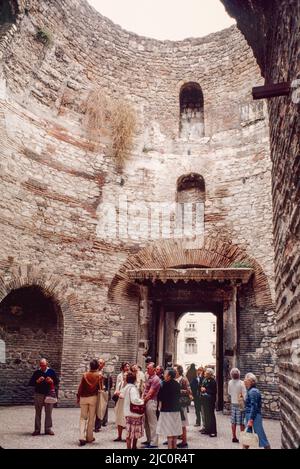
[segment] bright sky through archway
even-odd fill
[[[228,27],[236,22],[226,13],[225,9],[220,0],[108,0],[88,0],[90,4],[102,14],[123,28],[129,31],[134,32],[140,35],[160,39],[179,40],[190,37],[201,37]]]

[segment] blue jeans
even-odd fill
[[[265,447],[270,446],[270,445],[265,433],[262,422],[262,416],[259,412],[255,417],[253,425],[254,432],[258,435],[259,439],[259,447]],[[246,414],[245,419],[245,425],[247,425],[247,424],[250,419],[250,414]],[[251,428],[247,427],[247,432],[251,432]]]

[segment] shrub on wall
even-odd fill
[[[41,42],[45,45],[50,45],[52,42],[52,34],[47,29],[43,28],[39,28],[36,34],[36,39]]]
[[[129,155],[130,151],[132,148],[133,140],[136,124],[135,113],[125,102],[121,101],[122,102],[114,102],[112,107],[111,118],[111,122],[113,138],[112,147],[113,156],[115,157],[118,164],[121,167]]]
[[[95,138],[98,134],[99,137],[100,128],[104,126],[106,120],[109,116],[108,101],[106,97],[102,91],[97,89],[90,92],[87,99],[86,104],[86,108],[85,112],[86,118],[86,126],[89,134],[91,138]]]
[[[111,129],[112,137],[112,144],[111,149],[112,155],[115,159],[118,167],[121,169],[125,161],[128,157],[132,148],[133,140],[136,127],[136,115],[130,104],[118,99],[113,99],[107,96],[100,90],[97,89],[89,93],[86,104],[86,125],[89,136],[95,140],[99,138],[101,128],[106,126]]]

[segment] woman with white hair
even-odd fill
[[[233,368],[230,372],[231,379],[228,384],[228,393],[230,397],[231,405],[231,417],[232,439],[232,443],[239,443],[236,433],[237,424],[239,425],[241,431],[244,431],[244,423],[245,415],[244,410],[245,406],[244,402],[246,397],[246,388],[244,383],[240,379],[240,372],[238,368]]]
[[[259,446],[266,449],[270,449],[270,445],[263,428],[261,410],[262,404],[262,400],[260,391],[256,387],[257,380],[256,376],[252,373],[247,373],[244,380],[244,383],[247,389],[247,393],[245,407],[245,417],[246,431],[251,432],[254,428],[254,432],[258,435],[259,441]],[[248,446],[244,446],[244,449],[248,449]]]
[[[212,437],[216,437],[217,435],[216,419],[215,412],[215,407],[217,391],[217,386],[216,381],[214,378],[214,370],[208,367],[205,371],[205,376],[200,389],[201,393],[201,401],[203,405],[204,417],[204,429],[200,432],[203,434],[208,434]]]

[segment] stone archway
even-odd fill
[[[233,244],[220,241],[216,238],[206,238],[202,247],[189,249],[185,240],[166,240],[148,245],[137,253],[130,256],[113,279],[109,291],[109,299],[112,303],[120,305],[126,312],[124,322],[130,324],[131,330],[136,330],[136,340],[129,353],[133,360],[141,361],[141,357],[151,351],[157,360],[164,360],[163,335],[162,328],[173,328],[172,317],[180,311],[216,311],[219,317],[220,341],[220,354],[222,361],[224,380],[224,403],[222,407],[227,406],[227,397],[226,384],[229,377],[230,367],[238,365],[243,374],[251,370],[259,376],[261,388],[265,394],[265,401],[264,415],[278,418],[278,390],[275,370],[276,364],[275,330],[267,327],[269,318],[274,318],[274,307],[268,280],[259,263],[244,250]],[[245,281],[235,282],[243,276],[242,271],[248,275]],[[238,269],[243,266],[251,266],[251,269]],[[187,300],[182,302],[184,295]],[[269,375],[273,377],[270,383]]]
[[[31,290],[30,294],[39,292],[40,298],[44,298],[53,305],[53,310],[57,315],[57,342],[53,343],[53,347],[62,349],[54,353],[56,366],[60,375],[60,381],[59,404],[63,406],[74,405],[77,387],[80,376],[80,371],[78,371],[78,365],[80,358],[78,345],[81,339],[81,329],[80,322],[75,319],[81,315],[81,307],[74,293],[70,291],[66,282],[59,277],[31,264],[23,265],[22,267],[5,262],[1,262],[0,291],[0,304],[12,295],[22,291]],[[30,372],[35,368],[37,364],[35,360],[32,361],[29,353],[30,362],[28,367]],[[18,369],[18,364],[23,362],[17,359],[13,366]],[[2,396],[4,402],[9,402],[8,396]],[[39,327],[36,323],[34,327],[37,333],[39,332]],[[2,369],[1,375],[1,379],[5,379],[4,373]],[[27,376],[22,382],[24,387],[27,380]],[[41,327],[40,332],[43,337],[44,332]],[[48,349],[41,347],[41,352]]]
[[[119,270],[112,281],[109,289],[108,296],[109,300],[113,303],[120,304],[124,301],[131,300],[134,295],[138,293],[138,288],[129,278],[127,271],[137,269],[164,269],[177,266],[200,266],[219,268],[226,268],[237,262],[251,265],[254,271],[253,287],[255,294],[255,301],[258,306],[273,307],[273,302],[267,277],[257,261],[253,258],[244,250],[238,246],[228,242],[220,241],[215,237],[204,238],[204,243],[202,247],[190,249],[186,247],[187,245],[185,240],[164,240],[160,242],[150,244],[135,254],[131,255]]]

